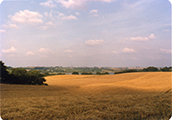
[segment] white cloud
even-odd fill
[[[85,44],[88,45],[100,45],[105,42],[103,41],[105,40],[89,40],[85,41]]]
[[[172,49],[160,49],[161,52],[166,53],[172,53]]]
[[[37,23],[35,24],[42,23],[43,23],[42,19],[41,19],[43,16],[37,12],[29,11],[30,10],[26,10],[17,12],[12,16],[11,15],[11,20],[14,22],[23,23],[27,23],[34,24]]]
[[[62,17],[66,16],[62,13],[57,11],[56,13],[57,13],[59,18]]]
[[[66,50],[63,52],[68,53],[72,53],[73,51],[69,49],[70,50]]]
[[[70,16],[64,16],[60,18],[63,20],[77,20],[77,17],[72,15],[68,15]]]
[[[76,16],[72,15],[67,16],[64,14],[60,12],[55,12],[58,14],[58,18],[64,20],[77,20],[78,18]],[[76,13],[74,14],[78,14],[80,13]]]
[[[0,0],[0,5],[3,1],[4,0]]]
[[[79,12],[75,12],[75,15],[79,16],[81,14]]]
[[[10,24],[8,25],[3,25],[3,27],[10,28],[17,28],[17,25],[15,24]]]
[[[57,0],[57,2],[62,4],[62,6],[64,6],[66,8],[76,8],[74,9],[78,8],[82,8],[83,7],[87,0],[67,0],[69,1],[63,0]]]
[[[50,12],[51,13],[45,12],[44,15],[49,17],[53,17],[52,13]]]
[[[41,48],[40,47],[39,52],[44,53],[51,53],[51,50],[46,48]]]
[[[136,51],[134,49],[130,48],[125,48],[121,51],[124,53],[135,53]]]
[[[49,17],[50,19],[54,20],[53,13],[54,12],[48,12],[50,13],[46,12],[44,14],[45,17]]]
[[[46,18],[52,20],[56,19],[55,18],[54,16],[56,16],[52,14],[56,13],[52,10],[49,12],[44,12],[45,19]]]
[[[2,29],[0,29],[0,33],[5,33],[6,31]]]
[[[116,0],[94,0],[97,1],[108,2],[109,3],[114,1]]]
[[[149,41],[151,39],[155,39],[157,37],[153,34],[152,34],[147,37],[142,37],[140,36],[128,38],[127,39],[134,41]]]
[[[31,56],[36,55],[32,52],[30,51],[26,53],[26,55]]]
[[[92,17],[97,17],[98,16],[97,12],[98,14],[98,10],[94,9],[89,12]]]
[[[149,38],[147,37],[131,37],[130,40],[135,41],[149,41]]]
[[[153,34],[152,34],[148,37],[151,39],[155,39],[157,37]]]
[[[53,1],[52,0],[48,0],[47,2],[41,3],[39,4],[45,7],[49,7],[52,8],[57,6],[53,3]]]
[[[90,13],[98,13],[98,10],[94,9],[95,10],[91,10]]]
[[[4,50],[6,49],[2,49],[2,53],[12,53],[16,52],[16,48],[12,47],[9,49]]]
[[[64,0],[56,0],[57,3],[61,3],[63,7],[64,6],[66,8],[78,9],[79,8],[80,9],[85,8],[86,3],[89,2],[95,1],[99,2],[97,1],[105,2],[109,3],[115,1],[113,0],[66,0],[68,1]]]

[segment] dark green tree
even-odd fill
[[[27,72],[26,69],[22,68],[12,68],[12,74],[18,77],[21,76],[25,76]]]
[[[42,76],[38,70],[30,70],[32,71],[28,71],[27,74],[27,75],[31,76],[40,77]]]
[[[79,73],[75,71],[71,74],[75,75],[79,75]]]
[[[151,66],[147,68],[142,69],[144,70],[142,71],[150,71],[155,72],[153,71],[158,71],[158,68]]]
[[[1,60],[0,62],[0,71],[1,69],[0,74],[1,72],[0,76],[1,74],[0,78],[1,82],[0,80],[1,83],[16,84],[31,84],[36,85],[36,84],[40,85],[44,84],[45,80],[46,81],[42,76],[41,78],[41,73],[40,75],[39,71],[34,70],[27,72],[26,69],[22,68],[12,68],[12,70],[11,74],[8,73],[7,68]]]
[[[110,73],[106,72],[102,74],[109,75],[109,74]]]
[[[94,73],[88,72],[82,72],[81,75],[92,75]]]
[[[165,67],[163,68],[159,69],[162,71],[172,71],[172,67]]]
[[[27,84],[27,76],[28,78],[26,69],[22,68],[12,68],[12,75],[14,75],[16,77],[14,81],[12,81],[16,84]]]
[[[96,72],[97,75],[102,75],[102,73],[100,72]]]
[[[0,81],[1,83],[5,83],[5,82],[8,78],[8,73],[7,68],[1,60],[0,63]]]

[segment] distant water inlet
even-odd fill
[[[65,75],[72,75],[72,73],[65,73]],[[109,73],[109,75],[114,75],[114,73]],[[94,75],[96,75],[96,73],[91,73]],[[82,75],[82,73],[79,73],[79,75]]]

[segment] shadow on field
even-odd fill
[[[13,98],[17,97],[18,98],[23,97],[21,98],[26,97],[40,97],[51,96],[55,96],[59,93],[66,93],[68,92],[70,88],[62,86],[49,86],[41,85],[43,86],[37,85],[16,85],[4,84],[0,84],[1,94],[1,99],[6,98]]]

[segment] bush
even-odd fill
[[[127,73],[136,72],[141,72],[138,70],[132,69],[128,69],[130,70],[126,70],[113,73],[116,74]]]
[[[85,72],[81,73],[81,75],[92,75],[94,73],[88,72]]]
[[[65,75],[65,73],[59,73],[56,75]]]
[[[71,73],[74,75],[80,75],[78,74],[80,73],[76,72]]]
[[[96,72],[97,75],[103,75],[99,72]]]
[[[109,73],[107,72],[101,74],[105,75],[109,75]]]

